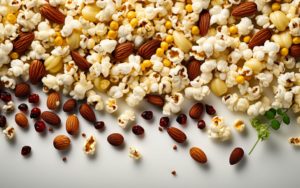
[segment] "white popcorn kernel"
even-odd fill
[[[95,108],[95,110],[99,111],[103,110],[104,106],[103,101],[101,96],[96,94],[96,92],[92,90],[91,90],[87,92],[87,103],[94,106]]]
[[[293,18],[289,23],[289,28],[291,35],[296,36],[300,36],[300,18]]]
[[[184,52],[178,48],[172,47],[171,49],[166,52],[167,58],[172,62],[175,64],[180,64],[184,58]]]
[[[135,121],[135,115],[134,111],[130,110],[127,110],[121,114],[118,118],[118,123],[120,127],[124,129],[124,127],[125,129],[130,121]]]
[[[292,137],[288,139],[288,141],[291,145],[296,146],[300,146],[300,137]]]
[[[107,99],[107,100],[105,104],[106,106],[105,105],[105,110],[109,113],[113,113],[118,110],[117,102],[116,99],[112,98],[111,98]]]
[[[4,43],[0,43],[0,68],[4,65],[9,63],[10,61],[9,54],[13,49],[13,44],[8,40],[7,39]]]
[[[189,87],[185,88],[185,95],[187,98],[191,98],[196,100],[199,101],[203,100],[206,95],[207,97],[210,93],[210,90],[208,86],[204,86],[200,87]]]
[[[93,85],[91,81],[87,81],[86,77],[84,73],[81,73],[80,76],[80,80],[73,85],[75,85],[74,89],[70,92],[70,94],[73,98],[78,100],[79,99],[83,99],[85,96],[87,91],[93,88]]]
[[[209,129],[208,132],[209,138],[218,139],[216,140],[222,141],[226,141],[230,139],[231,137],[231,131],[229,127],[224,124],[224,121],[222,117],[216,116],[212,118],[212,124]]]
[[[71,35],[74,30],[80,30],[82,26],[80,22],[80,21],[73,19],[73,17],[68,15],[65,19],[65,23],[61,31],[61,35],[64,37],[67,37]]]
[[[165,99],[166,101],[165,105],[163,107],[163,114],[166,115],[171,115],[173,113],[177,113],[181,110],[181,106],[184,100],[184,98],[182,94],[177,92],[171,95],[166,95]]]
[[[245,129],[245,125],[244,121],[239,119],[240,120],[236,120],[234,123],[234,126],[235,130],[236,130],[241,133],[242,131],[243,133]]]
[[[3,106],[2,108],[3,112],[8,113],[12,112],[13,110],[14,112],[15,106],[15,105],[13,101],[10,101],[4,105]]]
[[[24,27],[22,27],[22,31],[27,32],[25,31],[30,31],[34,29],[36,29],[35,28],[41,20],[41,14],[39,13],[34,13],[33,11],[29,10],[23,10],[25,11],[20,11],[17,17],[17,23]]]
[[[130,157],[136,160],[138,160],[142,157],[141,153],[134,147],[132,145],[129,149],[129,157]]]
[[[3,132],[8,139],[11,140],[15,137],[15,129],[13,127],[10,126],[6,127],[3,131]]]
[[[12,76],[17,77],[22,76],[23,80],[27,81],[29,77],[28,73],[29,75],[29,64],[25,63],[23,63],[23,61],[16,59],[17,60],[12,60],[10,64],[11,68],[8,69],[8,73],[6,73],[10,76]]]
[[[7,77],[8,76],[3,76],[1,77],[1,81],[4,85],[6,89],[7,88],[14,89],[16,85],[16,83],[15,79]]]
[[[240,23],[235,26],[237,26],[239,35],[246,35],[250,33],[253,29],[254,27],[252,23],[251,19],[250,19],[246,17],[245,17],[241,19]]]
[[[90,155],[94,155],[96,151],[96,140],[94,136],[92,134],[90,137],[85,140],[84,148],[83,149],[85,153],[85,154]]]

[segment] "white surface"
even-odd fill
[[[251,127],[247,119],[247,134],[241,135],[232,128],[233,140],[229,143],[222,143],[214,142],[208,138],[206,131],[199,130],[193,120],[189,119],[187,126],[183,127],[176,122],[174,117],[171,124],[182,129],[187,134],[188,144],[183,146],[179,144],[176,152],[172,148],[175,143],[168,135],[166,131],[162,132],[158,131],[158,122],[161,115],[157,109],[154,120],[150,123],[140,118],[140,112],[146,109],[156,110],[146,105],[140,105],[146,107],[137,109],[138,123],[145,128],[145,138],[138,138],[130,130],[124,131],[117,125],[115,117],[101,113],[97,113],[97,119],[106,121],[106,129],[102,132],[95,130],[93,126],[80,117],[81,132],[85,132],[87,136],[94,134],[97,140],[97,155],[91,158],[84,154],[82,149],[84,141],[83,137],[72,138],[72,146],[69,152],[63,153],[56,151],[52,145],[53,138],[60,133],[66,134],[64,125],[66,118],[66,113],[60,111],[62,122],[62,126],[53,133],[49,132],[43,136],[39,135],[34,129],[32,120],[30,120],[30,127],[27,132],[15,125],[13,115],[9,119],[9,125],[16,127],[16,138],[14,142],[8,141],[3,134],[0,134],[0,188],[7,188],[28,187],[32,188],[89,187],[150,187],[250,187],[286,187],[293,188],[299,186],[300,150],[291,147],[287,142],[288,136],[300,136],[300,128],[293,120],[290,126],[284,126],[277,132],[273,132],[269,140],[259,144],[251,156],[246,155],[242,162],[235,166],[230,166],[228,160],[232,149],[237,146],[244,148],[245,152],[249,151],[256,138],[256,134]],[[232,127],[234,120],[243,117],[239,114],[234,114],[228,111],[218,98],[211,97],[205,101],[216,106],[218,115],[225,117],[225,121]],[[203,166],[198,164],[190,158],[189,149],[193,146],[198,146],[206,152],[208,159],[208,164]],[[111,132],[119,132],[124,135],[126,144],[123,149],[116,149],[107,143],[106,138]],[[136,146],[141,152],[143,156],[142,160],[138,162],[128,157],[129,146]],[[25,158],[19,153],[23,145],[30,145],[32,149],[32,154],[29,158]],[[45,103],[46,97],[42,95],[42,101],[39,106],[46,111]],[[205,113],[204,117],[209,127],[210,117]],[[184,112],[188,113],[188,107],[193,103],[187,102]],[[67,156],[68,160],[65,164],[62,160],[62,156]],[[177,177],[171,175],[171,170],[176,170]]]

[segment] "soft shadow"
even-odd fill
[[[245,127],[245,130],[241,133],[239,134],[244,138],[248,137],[249,133],[249,131],[247,127]]]
[[[238,171],[243,170],[245,167],[248,161],[248,160],[247,156],[244,155],[248,155],[246,154],[243,155],[245,156],[240,160],[242,161],[240,161],[236,164],[235,164],[237,172]]]
[[[126,148],[126,144],[125,141],[122,145],[118,146],[113,146],[114,149],[118,151],[122,151]]]
[[[215,139],[211,140],[217,145],[224,146],[228,147],[232,145],[233,141],[233,137],[230,137],[232,138],[226,141],[222,141]]]
[[[87,158],[90,160],[95,160],[97,158],[98,154],[97,150],[93,155],[87,155]]]
[[[187,140],[183,143],[179,143],[177,146],[178,149],[178,145],[179,146],[183,148],[185,148],[189,147],[189,140]]]
[[[211,166],[209,162],[207,162],[204,164],[202,164],[198,162],[194,161],[197,166],[198,164],[199,168],[199,169],[207,171],[210,170]]]

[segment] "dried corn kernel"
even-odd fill
[[[239,84],[243,84],[245,80],[244,76],[240,75],[239,74],[236,78],[236,82]]]
[[[161,44],[160,45],[163,50],[167,50],[168,48],[168,43],[166,42],[161,42]]]
[[[166,29],[171,29],[172,28],[172,24],[171,21],[166,21],[165,25]]]
[[[141,65],[141,67],[142,71],[148,70],[146,69],[152,66],[152,62],[149,60],[144,60]]]
[[[230,34],[237,34],[238,32],[238,30],[237,26],[234,25],[230,27],[229,30]]]
[[[193,12],[193,9],[191,4],[187,4],[185,7],[185,10],[189,13]]]
[[[17,52],[13,52],[10,54],[10,58],[13,59],[18,59],[19,58],[19,54]]]
[[[7,14],[7,18],[6,16],[7,21],[11,23],[11,24],[15,24],[17,19],[15,15],[11,13]]]
[[[283,48],[280,50],[280,54],[283,56],[287,56],[289,52],[288,48]]]
[[[113,30],[109,30],[108,34],[107,35],[109,39],[115,39],[117,36],[117,32]]]
[[[136,17],[136,12],[134,11],[129,11],[127,14],[127,18],[130,19],[132,19]]]
[[[138,24],[138,19],[137,18],[133,18],[130,22],[130,24],[134,29]]]
[[[300,37],[296,37],[292,39],[293,44],[300,44]]]
[[[114,21],[111,21],[110,24],[110,28],[113,30],[118,30],[119,26],[118,22]]]
[[[160,48],[157,48],[156,53],[157,56],[162,57],[164,54],[164,49]]]
[[[245,130],[245,123],[241,120],[236,120],[234,123],[234,127],[237,131],[241,133],[242,132]]]
[[[191,31],[193,35],[198,35],[200,31],[199,32],[199,27],[197,26],[193,26]]]
[[[281,5],[280,4],[276,2],[277,3],[273,3],[271,7],[272,9],[272,11],[276,11],[281,9]]]
[[[54,43],[55,46],[62,46],[63,44],[63,38],[59,36],[55,38]]]
[[[174,40],[173,36],[171,35],[167,35],[166,40],[167,43],[172,43]]]
[[[170,67],[171,65],[171,61],[167,59],[164,59],[163,61],[163,65],[167,67]]]
[[[246,36],[243,38],[243,42],[248,43],[250,41],[251,37],[250,36]]]

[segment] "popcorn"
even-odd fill
[[[74,29],[75,30],[80,30],[82,26],[80,22],[81,21],[75,20],[74,20],[72,16],[67,16],[65,19],[65,23],[61,31],[61,35],[64,37],[67,37],[71,35]]]
[[[140,153],[135,147],[131,146],[129,149],[129,157],[130,157],[136,160],[139,160],[142,156]]]
[[[13,101],[9,101],[9,102],[4,105],[3,105],[2,109],[5,113],[9,113],[13,111],[14,111],[15,107],[15,105]]]
[[[290,21],[288,27],[289,25],[289,28],[291,35],[296,36],[300,36],[300,18],[292,18],[294,19],[290,19],[292,20]]]
[[[5,43],[0,43],[0,68],[4,65],[9,63],[10,61],[10,59],[8,55],[12,50],[13,48],[13,44],[8,40],[6,40]]]
[[[241,19],[240,23],[236,25],[238,29],[238,34],[241,35],[246,35],[250,33],[253,29],[254,27],[252,23],[251,19],[250,19],[246,17],[245,17]]]
[[[12,76],[17,77],[22,76],[23,80],[27,81],[29,77],[28,73],[29,75],[29,64],[25,63],[24,63],[20,60],[16,59],[18,60],[12,60],[10,64],[11,66],[12,67],[8,69],[8,73],[6,73],[10,76]]]
[[[290,137],[288,140],[289,143],[294,146],[300,146],[300,137]]]
[[[231,132],[229,127],[224,124],[224,119],[218,116],[214,116],[212,120],[212,124],[209,129],[208,132],[209,138],[216,139],[223,142],[229,140],[231,137]]]
[[[96,92],[92,90],[91,90],[87,92],[87,103],[94,106],[95,108],[95,110],[101,111],[104,107],[103,101],[101,96],[96,94]]]
[[[239,119],[234,122],[234,127],[237,131],[241,133],[242,132],[244,132],[245,128],[245,123],[243,122],[244,121]]]
[[[85,140],[84,148],[83,149],[85,153],[85,154],[90,155],[94,155],[96,151],[96,140],[94,136],[92,134],[90,137]]]
[[[10,126],[6,127],[3,131],[3,132],[8,139],[11,140],[15,137],[15,129],[13,127]]]
[[[178,113],[181,109],[181,105],[183,104],[184,98],[182,94],[177,92],[171,95],[166,95],[165,99],[166,101],[165,105],[163,107],[163,114],[166,115],[171,115],[173,113]]]
[[[184,58],[184,52],[182,51],[178,48],[172,47],[171,49],[166,52],[166,55],[169,60],[175,64],[180,64]]]
[[[108,98],[110,99],[107,99],[106,103],[104,104],[106,104],[105,109],[108,113],[113,113],[118,110],[117,102],[116,99],[112,98]]]
[[[82,99],[84,98],[87,91],[93,88],[93,83],[92,85],[91,81],[87,81],[86,78],[85,74],[83,73],[80,74],[80,79],[79,81],[75,83],[75,87],[74,88],[70,93],[71,96],[75,99],[80,100],[78,99]]]
[[[1,79],[2,84],[3,83],[6,88],[14,89],[16,85],[16,83],[15,79],[7,77],[8,76],[2,76]]]
[[[22,31],[26,32],[29,31],[33,30],[40,22],[41,20],[41,14],[39,13],[34,13],[33,11],[29,10],[22,10],[24,11],[20,11],[17,17],[17,23],[21,25],[22,27]]]
[[[118,123],[120,127],[124,129],[125,128],[126,128],[130,120],[131,121],[135,121],[135,113],[131,110],[127,110],[123,112],[118,118]]]

